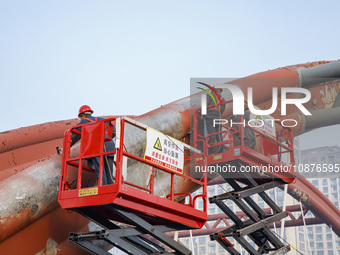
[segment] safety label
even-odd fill
[[[151,128],[147,128],[147,140],[145,154],[143,158],[154,163],[175,171],[181,173],[183,172],[184,158],[184,147],[183,143],[175,139],[157,131]]]
[[[251,114],[251,118],[248,123],[248,125],[254,128],[256,128],[256,130],[267,136],[271,138],[276,139],[275,119],[272,116],[268,115],[257,115]]]
[[[79,190],[79,192],[78,197],[82,197],[87,196],[97,195],[98,193],[98,187],[95,188],[85,189],[83,189]]]

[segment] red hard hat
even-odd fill
[[[81,114],[85,112],[90,112],[92,115],[93,111],[90,107],[91,106],[85,105],[84,105],[80,107],[78,116],[79,118]]]

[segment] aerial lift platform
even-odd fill
[[[208,134],[201,131],[204,119],[201,115],[201,110],[196,110],[193,119],[193,146],[202,150],[206,158],[207,169],[219,165],[219,169],[225,169],[219,173],[231,187],[232,191],[208,198],[210,202],[215,204],[235,223],[231,227],[210,236],[211,240],[215,240],[231,254],[236,255],[241,254],[229,238],[235,240],[250,254],[286,254],[290,249],[290,245],[285,245],[277,235],[267,226],[286,217],[288,213],[282,210],[270,197],[265,191],[277,187],[294,182],[293,168],[295,164],[294,158],[293,137],[291,128],[282,126],[281,122],[271,118],[272,128],[264,127],[256,127],[255,118],[250,125],[244,121],[244,116],[240,114],[240,123],[246,124],[231,126],[230,122],[220,125],[219,132]],[[251,197],[257,193],[272,210],[272,214],[266,214]],[[253,131],[255,135],[256,146],[252,148],[247,147],[245,143],[245,128]],[[247,219],[243,221],[225,204],[229,200],[245,213]],[[209,138],[214,135],[216,138],[214,143],[209,143]],[[264,123],[259,120],[258,126]],[[227,101],[223,104],[231,103],[233,101]],[[200,164],[198,158],[195,163]],[[256,116],[258,120],[262,116]]]
[[[95,240],[102,240],[130,254],[162,254],[166,253],[179,254],[191,254],[190,250],[167,236],[164,232],[187,229],[201,228],[207,220],[207,172],[203,172],[200,178],[192,178],[188,172],[178,171],[161,164],[159,160],[151,160],[147,157],[131,153],[125,146],[124,141],[127,137],[123,135],[131,131],[126,125],[132,126],[145,132],[148,127],[129,118],[125,117],[116,119],[108,119],[77,126],[65,132],[63,162],[58,200],[62,208],[76,211],[103,227],[105,230],[79,234],[71,233],[69,237],[70,241],[96,254],[110,254],[96,244]],[[285,244],[268,228],[269,224],[283,219],[289,214],[281,210],[265,191],[294,181],[294,175],[286,171],[274,171],[275,167],[290,166],[294,165],[294,155],[292,129],[282,126],[280,122],[275,121],[275,129],[269,135],[263,130],[247,125],[237,128],[222,124],[220,131],[216,133],[203,135],[199,133],[198,122],[200,115],[199,109],[194,115],[194,123],[192,136],[195,149],[187,145],[183,147],[189,151],[185,160],[197,166],[233,166],[237,171],[219,173],[234,190],[209,198],[210,203],[214,203],[236,224],[211,236],[211,240],[215,240],[231,254],[240,254],[228,237],[232,237],[250,254],[283,254],[291,248]],[[140,163],[147,167],[150,173],[146,184],[130,182],[127,176],[133,164],[128,160]],[[185,179],[203,187],[200,193],[193,197],[188,192],[176,192],[175,178]],[[104,160],[107,155],[114,155],[113,184],[103,186],[102,181]],[[165,195],[159,195],[155,189],[157,172],[169,173],[169,192]],[[115,152],[104,152],[105,134],[110,134],[113,121],[117,128]],[[100,163],[98,183],[92,184],[88,181],[95,170],[84,164],[86,159],[99,157]],[[257,148],[248,148],[244,141],[246,128],[253,129],[256,139]],[[266,214],[250,196],[257,193],[272,209],[272,214]],[[226,200],[232,200],[247,216],[247,220],[242,221],[226,204]],[[72,134],[81,136],[79,151],[70,149]],[[239,171],[243,168],[256,167],[260,168],[267,165],[268,171]],[[198,198],[203,200],[203,210],[197,210],[195,204]],[[209,136],[220,136],[215,143],[209,143]],[[241,123],[244,116],[240,116]]]
[[[70,233],[68,240],[95,254],[110,254],[98,244],[97,240],[104,241],[120,249],[129,254],[191,254],[190,250],[165,234],[170,231],[201,228],[207,220],[207,179],[205,174],[199,179],[192,178],[180,167],[174,167],[174,161],[165,162],[161,155],[155,154],[158,158],[146,157],[146,148],[144,154],[129,152],[124,143],[133,128],[137,138],[141,136],[146,137],[147,126],[127,117],[107,119],[76,126],[65,132],[64,138],[62,166],[58,199],[62,208],[75,211],[86,217],[104,228],[100,231],[84,233]],[[181,179],[202,187],[202,192],[193,197],[190,193],[179,192],[176,183]],[[104,165],[107,156],[115,157],[112,175],[113,183],[108,185],[103,185],[102,177],[106,172]],[[138,165],[140,172],[145,171],[149,174],[145,184],[135,178],[130,182],[128,177],[131,167]],[[159,195],[155,188],[158,184],[156,179],[159,174],[168,175],[168,194]],[[184,162],[193,159],[184,155],[185,150],[189,156],[192,150],[195,156],[202,156],[199,151],[184,143],[179,157],[183,157]],[[105,152],[104,142],[112,139],[113,122],[116,127],[115,150],[110,152]],[[86,160],[96,158],[100,162],[99,173],[96,179],[94,167],[86,165]],[[71,150],[71,135],[81,135],[80,145]],[[203,200],[203,210],[195,209],[196,200]],[[172,143],[172,148],[180,142],[170,137],[166,136],[168,142]],[[156,144],[152,144],[158,151],[162,150],[159,137]],[[92,182],[97,179],[98,183]]]

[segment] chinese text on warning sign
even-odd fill
[[[183,172],[184,156],[184,145],[179,141],[173,138],[167,136],[155,130],[148,128],[147,131],[147,141],[145,154],[144,159],[165,167],[171,170],[181,173]]]

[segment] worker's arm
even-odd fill
[[[221,113],[222,115],[225,109],[225,103],[224,105],[225,100],[222,96],[221,101],[222,103],[220,107]]]
[[[71,139],[71,147],[78,141],[80,140],[80,135],[72,134]]]
[[[71,139],[71,147],[77,142],[80,140],[81,136],[76,134],[72,134]],[[76,125],[80,125],[88,122],[89,121],[83,120],[82,120]],[[77,130],[81,132],[81,128],[77,128],[74,130]]]

